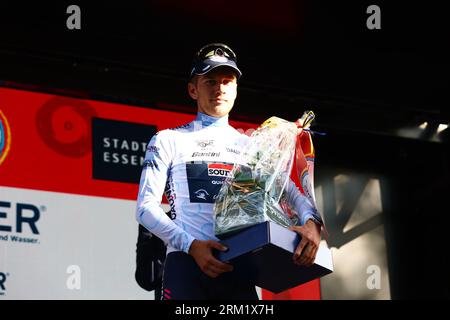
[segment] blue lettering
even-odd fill
[[[5,285],[4,284],[6,281],[6,274],[5,274],[1,272],[0,273],[0,288],[5,291],[6,289]]]
[[[34,234],[39,234],[39,232],[36,226],[36,221],[39,220],[40,214],[39,209],[36,207],[30,204],[26,204],[18,203],[17,206],[17,215],[16,220],[17,224],[16,229],[17,232],[22,232],[22,224],[24,223],[28,223],[31,229]],[[23,215],[23,211],[24,211],[27,210],[33,212],[33,216],[31,217],[24,217]]]
[[[0,231],[4,231],[11,232],[11,226],[0,225]],[[6,208],[10,208],[11,207],[11,203],[7,202],[4,202],[0,201],[0,207]],[[0,210],[0,218],[5,218],[7,217],[7,213],[5,212],[1,212]]]

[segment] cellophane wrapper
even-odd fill
[[[298,131],[297,126],[293,123],[277,117],[271,117],[262,124],[258,129],[253,132],[243,153],[242,164],[236,164],[223,184],[216,199],[214,207],[215,217],[215,234],[219,237],[256,224],[270,220],[283,226],[287,227],[297,224],[298,217],[295,213],[287,204],[284,193],[285,188],[291,173],[294,159],[296,142]]]

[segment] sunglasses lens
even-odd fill
[[[222,44],[209,44],[202,48],[198,51],[197,55],[199,59],[203,60],[213,55],[224,56],[232,60],[236,61],[236,56],[234,52],[227,46]]]

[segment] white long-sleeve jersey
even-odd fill
[[[167,244],[167,253],[174,251],[183,251],[187,253],[193,240],[219,240],[214,233],[214,202],[223,182],[235,163],[241,164],[241,155],[249,138],[245,135],[240,133],[228,124],[228,116],[215,118],[199,112],[195,120],[185,125],[172,129],[162,130],[152,137],[147,147],[143,169],[140,181],[136,213],[137,221]],[[301,194],[293,182],[289,180],[285,191],[289,205],[298,212],[302,226],[308,219],[317,217],[317,212],[309,200]],[[170,218],[160,206],[163,191],[170,206]]]

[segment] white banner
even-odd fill
[[[4,187],[0,187],[0,299],[154,299],[154,293],[141,289],[134,279],[138,225],[135,219],[135,201],[87,196]]]

